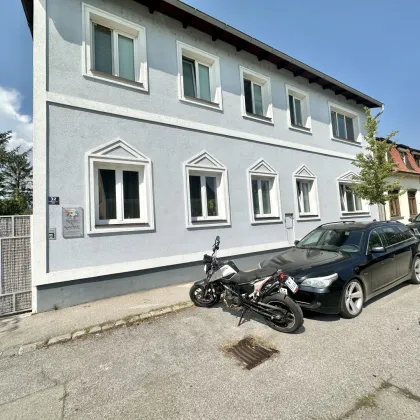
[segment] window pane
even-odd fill
[[[253,87],[254,98],[254,102],[255,114],[258,115],[263,115],[263,109],[262,94],[262,90],[261,86],[254,84]]]
[[[203,215],[202,211],[201,192],[201,181],[200,176],[195,176],[189,175],[190,193],[191,215],[193,217],[198,217]]]
[[[119,66],[119,76],[123,78],[135,81],[134,60],[134,43],[133,39],[118,35],[118,44]]]
[[[368,248],[369,252],[370,251],[375,247],[383,247],[382,241],[378,232],[374,231],[370,234]]]
[[[209,74],[209,67],[199,64],[198,65],[199,78],[200,90],[200,98],[204,100],[211,101],[210,85]]]
[[[207,208],[208,216],[217,216],[218,214],[217,195],[217,190],[216,177],[206,177],[206,184],[207,204]]]
[[[360,197],[359,198],[356,194],[354,195],[355,199],[355,203],[356,211],[361,211],[363,209],[362,206],[362,201]]]
[[[295,111],[294,106],[294,97],[291,95],[289,95],[289,103],[290,113],[291,123],[292,125],[296,125]]]
[[[346,211],[345,202],[345,185],[340,184],[339,186],[340,192],[340,199],[341,209],[342,211]]]
[[[116,190],[115,171],[113,170],[99,169],[98,174],[99,203],[99,220],[105,220],[116,219]]]
[[[331,118],[333,131],[333,135],[334,137],[338,137],[337,124],[337,114],[333,111],[331,111]]]
[[[110,29],[94,24],[94,70],[99,71],[110,74],[112,74],[112,43],[111,38],[112,32]]]
[[[269,181],[267,180],[261,180],[262,199],[263,203],[263,213],[266,214],[271,214],[270,192],[270,188]]]
[[[260,215],[259,201],[258,194],[258,181],[253,179],[252,182],[252,195],[253,201],[254,215]]]
[[[350,140],[355,140],[354,132],[353,119],[349,118],[350,117],[345,117],[347,133],[347,139]]]
[[[123,184],[124,206],[124,219],[140,218],[140,212],[139,189],[139,173],[132,171],[123,171]]]
[[[244,80],[244,88],[245,102],[246,112],[249,113],[253,113],[252,96],[252,91],[251,93],[252,86],[251,82],[249,80],[245,79]]]
[[[303,126],[302,116],[301,107],[301,102],[300,100],[295,98],[294,100],[295,102],[296,120],[296,125]]]
[[[196,81],[195,68],[194,61],[188,59],[183,56],[183,78],[184,92],[184,96],[196,97]]]
[[[310,201],[309,197],[310,187],[311,187],[308,183],[304,183],[302,184],[303,198],[304,212],[310,212]]]
[[[345,188],[346,192],[347,210],[348,211],[350,212],[354,212],[355,210],[353,196],[353,194],[349,186],[346,185]]]
[[[346,138],[345,127],[345,119],[343,115],[339,114],[337,114],[338,126],[338,137],[345,138]]]

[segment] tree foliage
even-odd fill
[[[405,192],[402,188],[401,184],[397,181],[392,182],[390,177],[395,174],[395,164],[391,159],[387,160],[393,144],[392,139],[399,131],[393,131],[384,138],[380,140],[376,139],[379,125],[379,118],[382,113],[382,111],[373,117],[369,108],[365,107],[365,114],[366,118],[364,125],[366,132],[364,138],[367,143],[366,152],[357,154],[356,159],[353,163],[360,171],[358,175],[353,176],[353,180],[358,182],[352,186],[352,190],[361,198],[368,201],[371,204],[380,204],[384,205],[387,201],[392,200],[397,198]]]
[[[9,131],[4,133],[0,133],[0,215],[26,214],[30,213],[32,204],[32,167],[29,160],[29,155],[31,151],[22,152],[19,147],[11,150],[6,149],[11,138],[11,132]]]

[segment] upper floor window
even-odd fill
[[[420,167],[420,156],[416,155],[414,155],[414,159],[417,166]]]
[[[84,40],[84,47],[83,51],[85,75],[148,91],[147,59],[146,46],[146,28],[91,6],[83,4]]]
[[[222,109],[222,96],[220,76],[219,57],[177,41],[179,73],[179,91],[181,100],[217,109]]]
[[[272,104],[270,79],[267,77],[247,69],[240,66],[241,95],[242,97],[242,116],[269,122],[272,122],[273,118],[273,109]]]
[[[307,132],[311,132],[311,121],[309,103],[309,95],[305,92],[301,90],[288,85],[286,85],[286,92],[288,100],[288,117],[289,127],[303,130]]]
[[[337,105],[330,103],[331,131],[332,137],[341,140],[345,140],[354,142],[358,141],[359,132],[358,115]]]
[[[400,208],[399,197],[396,198],[391,200],[389,200],[390,216],[393,217],[397,217],[401,216]],[[393,191],[389,193],[395,194],[398,194],[398,191]]]

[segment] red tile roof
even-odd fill
[[[406,157],[412,168],[411,170],[404,162],[396,146],[393,146],[391,149],[390,154],[393,160],[396,165],[396,171],[400,172],[411,173],[420,175],[420,167],[417,165],[415,160],[409,149],[403,151],[401,152],[406,154]]]

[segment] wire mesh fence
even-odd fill
[[[31,216],[2,216],[0,219],[0,260],[1,264],[0,277],[0,316],[30,310],[31,308],[31,242],[30,238],[31,220]]]

